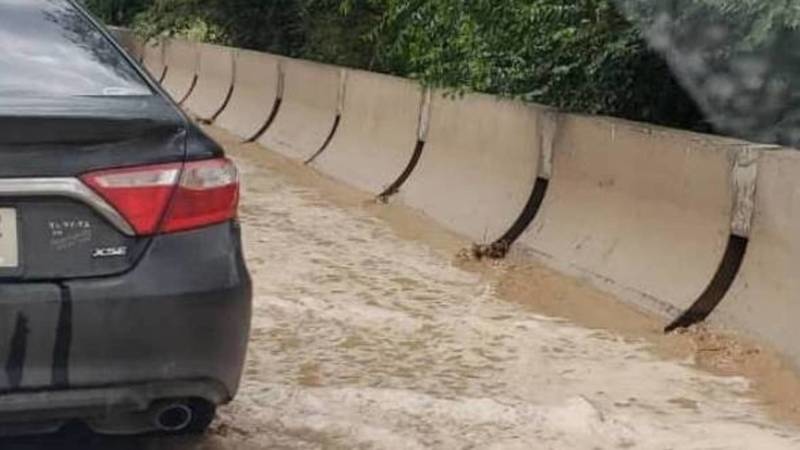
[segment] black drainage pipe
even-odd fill
[[[337,115],[334,122],[333,126],[329,134],[319,150],[318,150],[309,158],[303,163],[306,165],[308,165],[314,162],[327,148],[331,142],[337,131],[341,120],[341,115]]]
[[[184,96],[178,103],[179,105],[183,105],[184,102],[190,97],[194,90],[198,82],[198,76],[194,75],[192,82],[190,86],[189,90]]]
[[[282,98],[279,97],[274,101],[272,109],[268,118],[264,125],[252,136],[244,140],[245,143],[250,143],[254,142],[262,136],[268,129],[272,124],[276,118],[279,112],[280,108],[282,104]]]
[[[378,199],[383,202],[387,202],[390,197],[397,194],[416,168],[421,158],[425,146],[425,142],[421,140],[418,140],[411,159],[405,169],[395,181],[378,196]]]
[[[166,77],[168,70],[168,66],[165,65],[163,68],[159,78],[158,79],[158,83],[161,84],[162,84]]]
[[[698,323],[705,321],[721,302],[730,289],[740,270],[750,241],[746,238],[732,235],[729,240],[725,254],[716,274],[707,288],[695,303],[682,315],[665,328],[665,332],[669,333],[680,328],[687,328]]]
[[[235,83],[232,83],[220,108],[213,114],[209,120],[209,123],[214,123],[217,119],[227,107],[231,99],[235,89]]]
[[[476,245],[473,249],[474,256],[479,259],[484,258],[501,259],[506,257],[512,245],[516,242],[535,219],[542,205],[549,186],[549,180],[544,178],[539,177],[534,184],[533,190],[526,205],[521,214],[508,231],[500,238],[490,245]]]

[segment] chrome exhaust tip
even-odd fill
[[[154,417],[155,425],[160,431],[169,432],[179,432],[188,428],[192,422],[194,415],[192,408],[183,403],[171,403],[156,409]]]

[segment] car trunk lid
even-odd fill
[[[155,96],[141,97],[80,97],[57,99],[21,99],[0,101],[0,217],[5,223],[0,225],[0,279],[49,280],[112,275],[126,271],[134,266],[150,238],[134,236],[116,211],[79,180],[81,175],[95,170],[183,161],[186,149],[186,123],[170,104]]]

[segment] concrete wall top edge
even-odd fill
[[[276,59],[284,58],[283,56],[267,52],[264,52],[248,49],[232,47],[226,47],[235,51],[237,55],[242,55],[261,56],[269,58]]]
[[[165,41],[160,39],[151,39],[149,40],[143,44],[143,48],[146,50],[163,49],[165,46]]]
[[[482,107],[490,108],[493,106],[497,106],[505,108],[517,108],[521,112],[528,114],[536,114],[536,115],[549,113],[554,114],[559,114],[558,110],[544,106],[523,101],[523,100],[483,93],[469,92],[462,95],[451,96],[441,89],[436,89],[431,101],[435,104],[441,102],[462,102],[478,104]]]
[[[201,53],[204,51],[209,51],[221,53],[229,53],[233,54],[237,49],[233,47],[224,46],[215,44],[201,42],[196,44],[198,48]]]
[[[716,135],[670,127],[644,122],[640,122],[627,119],[609,116],[567,112],[556,110],[561,116],[578,120],[589,120],[619,127],[628,131],[649,134],[656,136],[672,135],[690,139],[697,142],[712,144],[719,146],[724,146],[730,148],[741,148],[743,147],[772,149],[778,146],[767,144],[762,144],[732,137]]]
[[[775,148],[757,149],[759,152],[759,158],[766,158],[773,159],[781,161],[796,161],[800,160],[800,152],[796,149],[785,147],[773,147]]]
[[[664,150],[686,151],[687,150],[727,154],[729,159],[734,159],[740,150],[753,150],[758,151],[777,148],[777,147],[724,137],[665,127],[603,116],[598,116],[564,113],[558,113],[559,128],[570,128],[575,126],[601,128],[612,136],[617,136],[633,138],[637,136],[641,139],[651,139],[658,142]]]
[[[169,48],[184,49],[189,48],[194,49],[204,44],[204,43],[196,41],[186,39],[178,38],[171,38],[166,40],[167,46]]]
[[[386,87],[387,90],[395,90],[393,89],[406,90],[413,89],[414,91],[421,92],[425,89],[423,86],[413,80],[405,78],[387,75],[379,73],[360,71],[354,71],[347,69],[346,82],[349,90],[357,87],[363,83],[379,84]]]
[[[423,88],[425,87],[415,79],[403,77],[395,75],[379,72],[375,72],[361,69],[353,68],[342,66],[333,66],[339,68],[344,69],[348,72],[348,76],[360,76],[375,77],[382,78],[388,81],[392,81],[406,83],[412,83],[419,84]]]
[[[321,71],[338,72],[345,68],[343,67],[320,63],[315,61],[293,58],[279,55],[278,58],[284,63],[286,67],[294,66],[315,69]]]
[[[588,119],[620,127],[631,132],[645,133],[662,136],[669,135],[684,138],[711,148],[718,147],[733,150],[743,148],[754,148],[758,150],[780,150],[778,146],[767,145],[730,137],[707,134],[630,120],[616,117],[567,112],[553,107],[495,95],[475,92],[469,92],[464,95],[485,96],[500,99],[505,101],[526,103],[529,107],[546,112],[558,115],[565,118]],[[237,48],[237,52],[257,53],[274,57],[284,61],[291,65],[295,64],[327,70],[346,70],[350,76],[366,75],[383,77],[417,84],[416,80],[354,68],[332,65],[314,61]],[[197,42],[178,38],[167,39],[167,40],[186,43]],[[440,95],[448,90],[440,88],[434,88],[435,92]]]

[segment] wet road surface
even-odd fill
[[[190,439],[51,438],[47,441],[26,439],[4,443],[2,448],[195,449],[426,449],[707,449],[800,448],[800,432],[772,421],[751,395],[749,383],[744,378],[715,376],[698,370],[686,361],[663,359],[650,350],[648,343],[541,315],[501,297],[491,277],[459,267],[451,251],[461,242],[442,231],[440,247],[412,238],[417,230],[388,222],[374,213],[378,206],[351,200],[358,194],[330,192],[304,180],[303,171],[251,144],[232,151],[244,178],[242,218],[249,264],[255,283],[254,321],[248,362],[242,389],[235,403],[224,408],[209,437]]]

